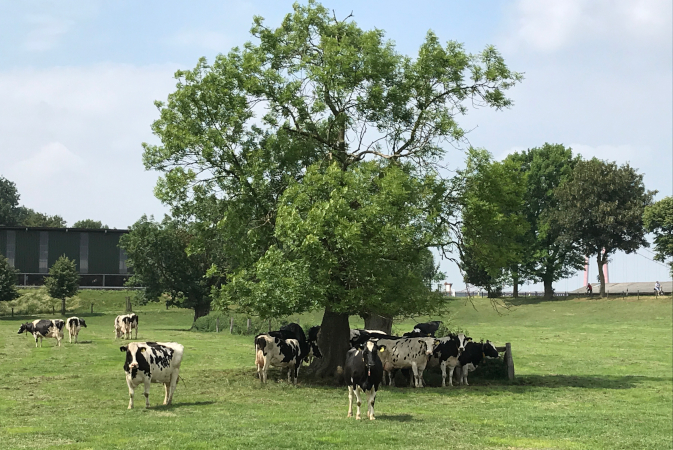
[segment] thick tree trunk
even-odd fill
[[[606,297],[605,275],[604,277],[603,266],[607,258],[607,254],[602,254],[602,252],[599,252],[597,259],[599,277],[600,281],[600,297]]]
[[[365,322],[365,329],[370,330],[377,330],[382,331],[389,335],[391,334],[392,328],[393,318],[385,316],[380,315],[375,313],[371,313],[363,317]]]
[[[553,297],[554,292],[552,284],[552,280],[543,280],[544,286],[544,298],[547,299],[552,299]]]
[[[208,304],[200,304],[194,307],[194,321],[201,317],[208,315],[210,311],[210,303],[206,303]]]
[[[62,298],[62,301],[61,314],[64,315],[66,314],[66,299],[64,298]]]
[[[309,369],[315,376],[323,378],[330,377],[338,377],[339,367],[343,369],[346,354],[349,348],[349,338],[350,334],[349,321],[349,315],[345,313],[339,313],[333,312],[328,306],[325,310],[318,339],[318,344],[323,357],[314,359]]]

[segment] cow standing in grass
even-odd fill
[[[418,388],[423,387],[423,373],[425,369],[429,358],[432,354],[434,349],[434,345],[440,341],[430,337],[424,338],[406,338],[392,339],[384,338],[377,341],[378,345],[386,348],[380,355],[384,370],[388,375],[390,385],[394,385],[394,369],[404,369],[411,368],[414,376],[411,380],[411,385]]]
[[[458,359],[465,349],[465,345],[472,340],[460,332],[458,335],[453,334],[439,339],[439,343],[435,346],[432,357],[429,359],[428,366],[432,367],[439,364],[442,374],[442,387],[446,387],[447,367],[449,368],[449,385],[453,387],[453,376],[455,368],[459,367],[458,372],[460,372],[459,362]]]
[[[486,343],[481,342],[481,343],[470,342],[466,343],[464,350],[458,359],[458,362],[460,366],[459,379],[460,377],[460,384],[469,385],[467,379],[469,371],[474,371],[482,361],[486,357],[496,358],[499,357],[499,353],[493,344],[487,340]]]
[[[115,330],[115,340],[123,336],[126,339],[131,339],[132,330],[135,329],[135,339],[137,339],[138,329],[138,316],[134,313],[129,314],[116,316],[114,324]]]
[[[262,334],[255,337],[255,362],[259,378],[262,383],[266,383],[267,379],[267,371],[270,366],[288,368],[288,383],[292,383],[297,384],[298,373],[302,360],[308,356],[308,346],[307,342],[301,343],[296,339],[285,339],[267,334]]]
[[[60,347],[63,336],[63,329],[65,325],[65,321],[58,319],[51,320],[45,319],[38,319],[30,323],[30,322],[22,324],[17,334],[26,333],[32,333],[35,339],[36,347],[38,347],[38,338],[40,342],[40,347],[42,347],[42,339],[46,337],[54,338],[58,341],[56,345]]]
[[[165,388],[165,396],[163,404],[167,406],[171,404],[179,376],[179,371],[184,350],[184,346],[174,342],[163,343],[159,342],[134,342],[120,348],[121,351],[126,353],[126,359],[123,367],[126,374],[126,378],[129,391],[129,402],[128,409],[132,409],[134,404],[134,396],[135,388],[142,384],[144,385],[144,394],[146,401],[146,407],[150,407],[149,398],[150,383],[163,383]]]
[[[374,406],[376,397],[376,393],[383,378],[383,365],[378,353],[385,351],[385,346],[380,346],[371,340],[363,344],[363,349],[354,348],[350,349],[346,356],[344,375],[344,379],[348,386],[349,396],[349,404],[347,417],[352,417],[352,411],[353,395],[355,394],[357,400],[356,404],[357,406],[356,419],[360,421],[361,417],[360,409],[361,403],[361,392],[367,393],[367,400],[368,408],[367,415],[370,420],[375,420],[374,411]]]
[[[75,342],[78,343],[78,334],[82,326],[83,327],[87,327],[85,321],[76,317],[71,317],[66,320],[65,326],[68,331],[69,335],[69,343],[73,343],[72,342],[73,335],[75,338]]]

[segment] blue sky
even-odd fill
[[[179,68],[192,68],[200,56],[211,58],[251,39],[248,33],[253,15],[261,15],[274,27],[291,8],[292,1],[215,2],[131,1],[0,1],[0,168],[0,174],[16,182],[25,205],[50,214],[60,214],[71,224],[82,218],[99,219],[116,228],[128,227],[144,213],[161,216],[165,210],[151,193],[158,174],[145,172],[141,163],[141,142],[155,142],[149,127],[157,115],[152,101],[165,99],[175,85],[172,75]],[[553,142],[566,144],[584,156],[627,162],[641,170],[648,188],[660,190],[658,198],[671,194],[673,99],[671,2],[667,0],[566,0],[559,2],[522,0],[458,2],[405,1],[324,2],[342,18],[352,12],[361,28],[382,28],[400,51],[413,56],[429,28],[443,40],[457,40],[475,53],[490,43],[497,46],[512,69],[526,73],[524,82],[510,92],[515,107],[501,112],[477,109],[461,119],[472,145],[489,149],[498,159],[513,151]],[[649,281],[652,276],[664,279],[666,270],[646,259],[646,249],[641,256],[616,255],[610,281]],[[465,155],[459,150],[447,149],[447,165],[460,168]],[[442,264],[450,280],[460,284],[458,271],[447,263]],[[576,279],[560,283],[558,289],[573,288],[580,283]]]

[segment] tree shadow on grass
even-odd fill
[[[669,379],[661,377],[633,376],[598,376],[554,375],[526,375],[517,377],[516,381],[510,385],[521,387],[536,387],[559,388],[571,387],[593,389],[630,389],[635,388],[644,383],[653,381],[658,382],[669,381]]]
[[[178,408],[182,407],[197,406],[205,406],[217,403],[214,401],[197,401],[195,402],[185,402],[173,403],[170,405],[163,405],[163,404],[151,407],[149,409],[156,410],[169,410]]]
[[[413,416],[409,414],[405,414],[391,415],[388,414],[384,415],[375,415],[377,421],[378,420],[386,421],[403,422],[409,422],[413,421]]]

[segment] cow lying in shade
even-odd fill
[[[297,339],[285,339],[267,334],[262,334],[255,337],[255,353],[256,357],[255,362],[257,368],[257,372],[261,382],[266,384],[267,378],[267,371],[270,366],[288,368],[288,382],[297,385],[298,372],[303,359],[308,356],[308,344],[304,343],[300,343]]]
[[[374,411],[374,407],[377,390],[383,378],[383,365],[379,356],[379,352],[385,351],[385,345],[378,346],[374,341],[367,341],[361,349],[354,348],[349,350],[346,356],[344,374],[344,378],[348,386],[349,396],[349,404],[347,417],[352,417],[352,412],[353,394],[355,394],[357,401],[356,403],[357,407],[356,419],[360,421],[361,417],[360,409],[361,403],[361,392],[367,393],[367,402],[368,408],[367,415],[370,420],[375,420]]]
[[[36,347],[38,347],[38,338],[40,341],[40,347],[42,347],[42,339],[46,337],[57,339],[57,346],[61,346],[61,340],[63,337],[63,329],[65,325],[65,321],[58,319],[51,320],[45,319],[38,319],[30,323],[30,322],[22,324],[17,334],[26,333],[32,333],[35,339]]]
[[[75,338],[75,342],[78,343],[78,334],[82,326],[83,327],[87,327],[87,326],[84,320],[77,317],[71,317],[66,320],[65,326],[68,331],[69,335],[69,343],[73,343],[72,342],[73,335]]]
[[[179,376],[179,371],[184,350],[183,345],[173,342],[166,343],[156,342],[134,342],[120,348],[121,351],[126,353],[126,358],[124,366],[129,393],[129,402],[128,409],[132,409],[134,404],[134,391],[140,384],[144,384],[144,394],[146,401],[146,407],[150,407],[149,398],[150,383],[163,383],[165,388],[164,405],[170,406]]]
[[[423,387],[423,373],[425,369],[429,358],[432,354],[436,343],[440,342],[434,338],[427,337],[425,338],[405,338],[393,339],[383,338],[377,340],[377,344],[386,349],[380,355],[383,366],[384,372],[388,374],[389,384],[394,386],[394,369],[402,369],[411,368],[414,376],[411,380],[411,385],[418,388]]]
[[[459,379],[460,377],[460,384],[469,385],[467,380],[468,372],[475,370],[485,357],[497,358],[499,355],[497,350],[491,342],[487,340],[486,343],[467,342],[464,350],[458,359],[458,362],[460,366]]]

